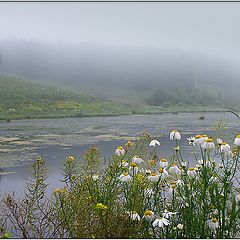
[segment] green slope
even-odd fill
[[[74,91],[41,84],[22,79],[16,76],[6,75],[1,74],[0,77],[0,120],[13,119],[36,118],[50,118],[71,117],[94,116],[108,116],[125,114],[154,113],[160,112],[160,107],[153,107],[144,105],[125,103],[115,100],[110,100],[102,98],[94,98],[85,94]]]
[[[132,114],[148,114],[169,112],[204,111],[220,111],[225,109],[238,110],[240,107],[237,103],[239,102],[233,100],[234,104],[227,101],[228,105],[222,98],[212,97],[208,94],[205,96],[198,95],[190,97],[186,93],[185,95],[181,94],[170,97],[160,91],[156,92],[150,100],[155,101],[161,100],[160,104],[156,106],[150,102],[153,106],[145,104],[140,101],[135,101],[130,98],[120,98],[110,99],[93,97],[89,95],[75,91],[56,87],[38,83],[23,79],[19,77],[10,75],[6,75],[0,74],[0,120],[24,119],[39,118],[83,117],[86,116],[108,116]],[[163,103],[161,99],[165,96],[166,98]]]

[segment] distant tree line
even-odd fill
[[[185,86],[181,85],[177,85],[173,87],[168,87],[160,88],[156,89],[150,96],[145,99],[146,103],[150,105],[158,106],[169,107],[172,105],[177,105],[206,106],[212,106],[217,105],[215,106],[225,105],[226,103],[226,99],[224,99],[223,94],[219,91],[214,91],[214,89],[197,89],[193,87]]]

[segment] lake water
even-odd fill
[[[173,153],[173,149],[174,143],[169,141],[169,132],[174,129],[178,129],[182,134],[182,139],[181,144],[185,159],[191,161],[189,153],[191,149],[186,138],[194,135],[198,133],[214,134],[215,125],[219,122],[223,123],[230,136],[226,136],[226,138],[233,138],[234,129],[238,127],[236,117],[229,113],[204,113],[205,120],[198,120],[202,113],[181,113],[175,114],[140,115],[130,116],[104,117],[80,118],[49,119],[27,120],[20,120],[9,122],[0,122],[0,162],[1,172],[15,172],[10,174],[0,174],[0,193],[10,192],[14,191],[21,195],[24,191],[26,179],[30,177],[30,166],[32,161],[39,155],[43,157],[46,161],[49,176],[48,181],[50,185],[50,190],[60,186],[61,172],[62,161],[69,155],[74,155],[78,158],[81,158],[86,149],[91,146],[97,146],[101,148],[103,156],[108,157],[112,156],[117,146],[126,143],[127,140],[132,140],[138,135],[144,132],[148,132],[155,138],[161,141],[160,151],[162,156],[167,157]]]

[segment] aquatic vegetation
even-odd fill
[[[17,200],[13,193],[2,197],[0,215],[0,234],[7,237],[10,232],[13,236],[25,238],[230,238],[239,237],[240,231],[240,200],[239,161],[240,153],[239,134],[232,138],[232,142],[227,143],[219,137],[213,138],[204,134],[198,134],[187,139],[192,147],[193,158],[191,162],[187,162],[181,147],[181,133],[174,129],[169,136],[175,145],[172,149],[172,156],[167,158],[161,154],[161,146],[159,141],[153,138],[147,133],[143,134],[135,140],[113,149],[113,155],[108,164],[102,165],[102,158],[100,149],[93,147],[89,148],[82,159],[78,159],[74,156],[67,156],[63,166],[63,178],[61,187],[53,190],[51,196],[47,196],[47,171],[43,158],[38,158],[33,165],[33,177],[27,184],[24,198]]]

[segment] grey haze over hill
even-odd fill
[[[240,51],[239,47],[240,37],[238,27],[240,20],[240,3],[68,3],[1,3],[0,8],[0,19],[1,39],[11,39],[15,38],[22,39],[57,42],[82,43],[128,46],[147,46],[161,48],[167,48],[189,50],[195,50],[226,58],[240,60]]]
[[[239,70],[240,56],[238,23],[240,22],[240,4],[234,3],[125,3],[0,3],[0,26],[1,30],[0,51],[2,55],[2,62],[1,71],[20,75],[34,80],[61,85],[71,88],[114,96],[118,93],[128,95],[140,94],[145,97],[157,88],[166,88],[170,86],[173,91],[182,86],[190,90],[196,88],[196,81],[198,88],[208,88],[209,84],[213,88],[220,89],[224,92],[227,88],[236,89],[239,84],[240,74]]]
[[[71,45],[59,44],[58,45],[33,41],[15,41],[0,41],[0,47],[2,55],[2,71],[17,74],[32,79],[53,83],[75,88],[92,85],[109,87],[109,86],[121,88],[127,85],[137,90],[151,89],[159,85],[164,86],[171,84],[178,83],[186,84],[190,87],[195,87],[195,83],[197,78],[199,87],[209,82],[223,86],[227,83],[237,84],[239,77],[236,66],[223,59],[221,59],[196,52],[188,52],[177,49],[161,49],[145,47],[127,47],[99,46],[88,44]]]

